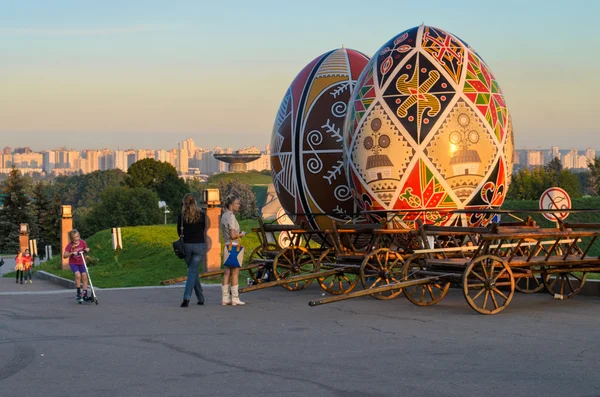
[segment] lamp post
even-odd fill
[[[26,223],[22,223],[19,227],[19,248],[21,252],[24,252],[24,250],[29,249],[29,225]]]
[[[158,204],[159,208],[164,209],[164,223],[166,226],[167,222],[167,214],[171,212],[169,211],[165,201],[159,201]]]
[[[73,229],[72,208],[70,205],[62,205],[61,208],[61,253],[65,246],[69,243],[69,232]],[[68,258],[63,258],[61,254],[61,260],[62,270],[69,270]]]

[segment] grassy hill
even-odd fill
[[[589,213],[573,213],[568,215],[567,222],[576,223],[600,223],[600,212],[591,212]],[[572,208],[577,209],[600,209],[600,197],[589,197],[585,198],[572,199]],[[504,209],[539,209],[539,205],[538,201],[506,201],[502,207]],[[545,227],[554,227],[554,223],[547,220],[543,217],[541,213],[536,214],[516,214],[521,217],[530,215],[539,225]],[[502,220],[509,221],[508,217],[506,217]]]
[[[114,287],[148,286],[159,285],[161,281],[187,275],[187,267],[184,261],[177,258],[174,254],[172,248],[172,242],[177,238],[176,225],[165,225],[130,227],[122,227],[122,235],[124,248],[119,254],[118,258],[119,266],[115,264],[114,252],[112,248],[110,230],[102,231],[86,239],[91,251],[90,255],[98,259],[98,264],[91,267],[90,271],[93,282],[95,286],[107,288]],[[71,270],[61,270],[59,257],[55,255],[53,259],[34,269],[39,270],[44,270],[65,278],[74,280]],[[258,244],[258,238],[252,233],[243,239],[246,250],[246,260],[250,253]],[[257,221],[252,220],[240,221],[241,229],[250,233],[252,228],[257,226]],[[245,280],[247,274],[241,274],[239,280]],[[14,273],[8,273],[5,277],[14,277]],[[220,282],[217,278],[209,282]]]
[[[221,181],[234,180],[251,185],[267,185],[272,183],[272,178],[270,174],[265,174],[260,172],[254,171],[250,171],[242,173],[221,173],[213,175],[208,178],[207,184],[212,186],[213,185],[218,185]]]

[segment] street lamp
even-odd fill
[[[219,189],[205,189],[203,192],[203,200],[209,208],[214,208],[219,206],[220,204],[220,193]]]
[[[72,218],[72,207],[69,205],[62,205],[61,208],[61,214],[62,218]]]
[[[167,214],[171,212],[169,211],[165,201],[160,201],[159,200],[158,205],[160,209],[164,209],[164,223],[166,226],[167,222]]]

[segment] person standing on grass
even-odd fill
[[[75,277],[75,285],[77,289],[77,301],[82,302],[86,296],[87,298],[88,279],[86,269],[83,262],[82,253],[87,253],[90,251],[85,241],[80,238],[79,232],[75,229],[74,229],[69,232],[69,238],[70,242],[66,246],[63,254],[63,258],[68,258],[69,265]],[[81,290],[81,284],[83,284],[83,296]]]
[[[15,259],[16,282],[17,283],[19,283],[19,277],[20,279],[20,283],[23,284],[24,261],[24,260],[22,251],[19,251]]]
[[[24,251],[23,258],[23,264],[25,277],[24,278],[26,284],[28,280],[29,278],[29,283],[32,283],[32,274],[33,258],[30,254],[29,248]]]
[[[221,219],[221,232],[226,245],[230,244],[237,245],[240,238],[245,237],[245,232],[240,231],[240,227],[234,213],[238,211],[241,203],[239,198],[234,195],[229,195],[224,202],[224,210]],[[222,305],[246,305],[239,298],[239,267],[233,267],[225,266],[222,284]]]
[[[189,193],[184,196],[182,211],[178,218],[177,229],[180,239],[182,235],[185,248],[185,262],[188,267],[188,273],[183,296],[183,301],[180,307],[188,307],[193,289],[198,300],[197,305],[203,305],[205,301],[201,284],[198,276],[200,264],[205,256],[206,250],[205,241],[206,215],[204,211],[197,207],[193,194]]]

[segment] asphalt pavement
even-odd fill
[[[311,308],[306,302],[321,296],[321,290],[315,286],[303,291],[291,292],[279,287],[241,295],[249,304],[243,307],[220,307],[220,287],[205,287],[207,304],[180,308],[182,291],[181,287],[98,291],[99,305],[75,303],[74,290],[31,291],[27,294],[0,291],[0,395],[55,396],[279,396],[560,396],[600,396],[600,348],[597,343],[600,332],[600,297],[582,297],[556,302],[548,294],[516,295],[508,308],[497,316],[479,315],[467,305],[459,290],[451,290],[447,298],[434,307],[424,308],[413,305],[403,298],[390,301],[379,301],[368,297]]]

